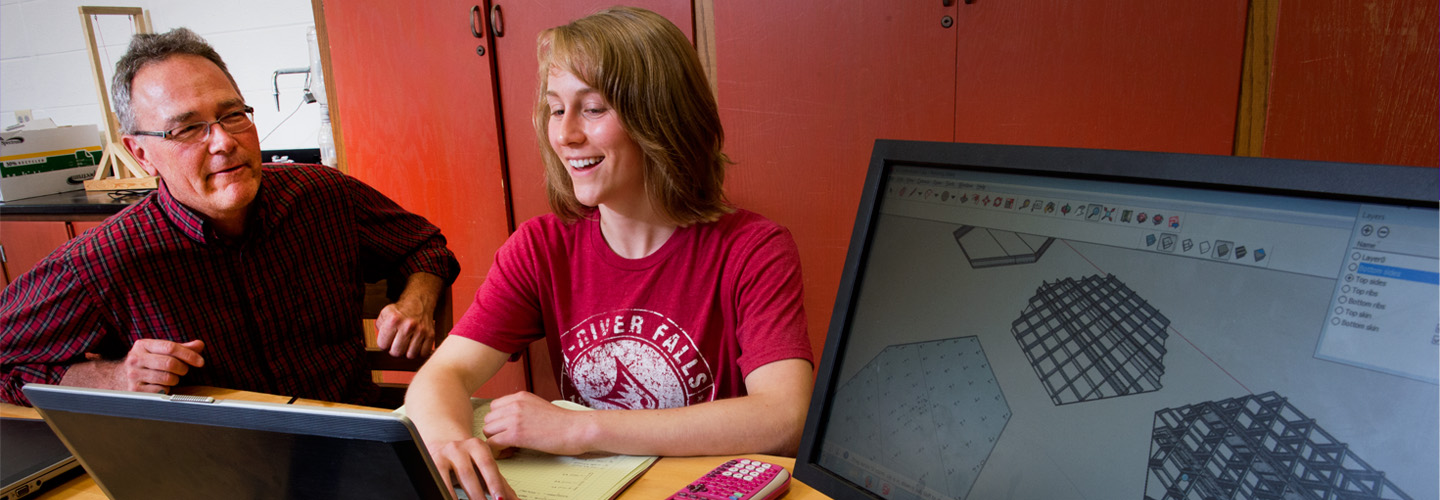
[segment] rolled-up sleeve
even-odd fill
[[[74,269],[62,260],[48,258],[0,292],[0,399],[8,403],[28,406],[29,402],[20,389],[26,383],[58,383],[72,363],[85,360],[84,355],[104,332],[102,310],[92,292]]]
[[[459,275],[460,266],[454,254],[447,246],[447,240],[438,227],[423,217],[408,211],[375,189],[353,178],[347,177],[348,189],[352,194],[361,233],[360,237],[366,263],[367,282],[385,278],[392,274],[408,275],[418,272],[426,272],[443,278],[448,286]]]

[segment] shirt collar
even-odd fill
[[[200,244],[220,244],[231,241],[220,237],[214,230],[213,224],[192,209],[184,205],[173,197],[164,181],[160,179],[158,193],[159,205],[183,235]],[[262,233],[279,222],[283,211],[270,209],[273,203],[270,198],[276,195],[273,189],[267,189],[273,182],[264,182],[262,176],[262,181],[253,203],[255,209],[249,214],[250,219],[245,232],[237,241],[242,241]]]
[[[209,241],[205,236],[207,232],[207,222],[195,212],[182,204],[169,192],[167,184],[160,179],[157,199],[160,207],[174,225],[187,237],[198,243],[208,243]]]

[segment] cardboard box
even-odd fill
[[[0,132],[0,202],[83,189],[83,181],[93,177],[96,166],[102,158],[100,135],[96,125],[82,125],[50,128],[24,129],[11,132]]]

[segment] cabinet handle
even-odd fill
[[[495,33],[495,37],[505,36],[505,18],[504,14],[500,12],[500,6],[490,6],[490,32]]]
[[[481,26],[483,22],[479,15],[480,13],[480,7],[477,5],[473,5],[470,14],[470,26],[472,31],[472,35],[476,38],[483,38],[483,29]]]
[[[495,37],[503,37],[504,33],[503,16],[500,5],[492,5],[490,13],[490,28]]]

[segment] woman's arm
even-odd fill
[[[812,365],[804,359],[786,359],[763,365],[750,373],[745,379],[748,395],[672,409],[577,411],[562,409],[530,393],[513,394],[493,401],[484,428],[492,447],[512,446],[568,455],[597,451],[636,455],[686,456],[761,453],[793,456],[798,447],[813,385]]]
[[[499,472],[490,448],[485,442],[472,434],[473,415],[469,397],[504,365],[510,355],[465,337],[449,336],[416,375],[406,394],[406,413],[416,426],[448,488],[454,488],[456,479],[470,498],[485,498],[485,492],[499,492],[491,497],[513,499],[518,498]]]

